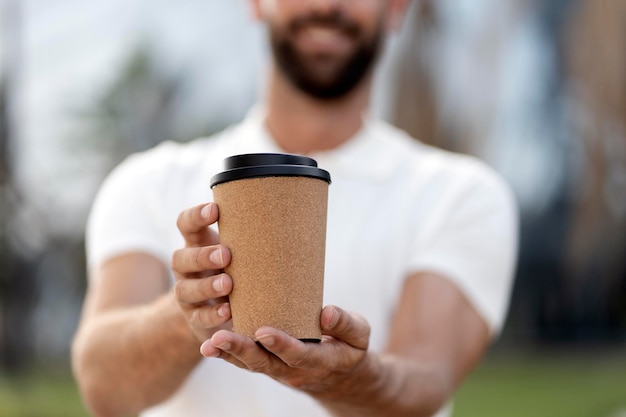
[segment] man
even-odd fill
[[[185,145],[165,144],[143,154],[132,156],[109,176],[96,201],[88,225],[89,286],[82,320],[73,345],[73,367],[86,403],[97,416],[120,416],[139,413],[143,416],[413,416],[450,415],[445,406],[464,377],[478,361],[504,320],[515,254],[516,213],[509,192],[492,172],[475,160],[426,147],[392,127],[364,115],[368,105],[373,63],[386,33],[401,24],[405,0],[255,0],[251,3],[257,17],[268,24],[273,56],[264,105],[252,111],[245,122],[214,137]],[[233,154],[277,151],[312,155],[334,178],[330,188],[324,308],[319,319],[325,336],[320,344],[303,343],[273,328],[258,328],[254,340],[232,333],[228,297],[234,283],[222,270],[230,261],[230,251],[221,245],[214,227],[220,210],[211,202],[208,179],[221,169],[222,159]]]

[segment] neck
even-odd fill
[[[267,109],[266,126],[275,141],[287,153],[305,154],[332,149],[346,142],[360,130],[363,124],[363,113],[368,105],[371,81],[369,75],[363,82],[347,95],[335,100],[320,100],[309,96],[294,87],[274,66],[270,72],[269,86],[266,99]]]

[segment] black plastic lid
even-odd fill
[[[257,153],[255,154],[247,154],[237,155],[229,157],[224,160],[224,171],[217,174],[212,177],[210,183],[210,187],[226,182],[243,179],[264,177],[287,176],[300,176],[314,178],[323,180],[329,183],[331,182],[330,174],[326,171],[317,167],[317,162],[313,159],[305,156],[289,154],[267,153]]]

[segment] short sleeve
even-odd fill
[[[145,156],[137,154],[129,157],[111,172],[102,185],[95,199],[87,222],[86,233],[86,241],[87,263],[90,270],[110,258],[125,252],[136,251],[148,253],[164,261],[168,261],[168,255],[163,245],[163,232],[159,229],[158,202],[153,201],[156,178],[150,170]]]
[[[457,184],[452,198],[448,200],[437,216],[436,224],[427,238],[415,244],[411,251],[410,271],[415,272],[424,270],[438,273],[456,283],[471,303],[485,320],[493,334],[497,335],[502,327],[507,313],[517,254],[518,218],[515,200],[507,185],[492,171],[478,162],[470,163],[470,169],[463,173],[462,185]]]

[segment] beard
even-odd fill
[[[337,12],[325,15],[312,15],[296,19],[289,24],[286,30],[282,31],[275,27],[270,26],[270,39],[273,55],[278,68],[295,87],[311,97],[323,100],[331,100],[341,98],[349,93],[369,74],[378,55],[382,41],[382,18],[379,22],[373,34],[366,37],[360,27]],[[339,31],[344,35],[348,37],[356,44],[352,51],[344,56],[335,56],[331,54],[320,53],[313,55],[307,55],[299,51],[291,35],[309,25],[316,25]]]

